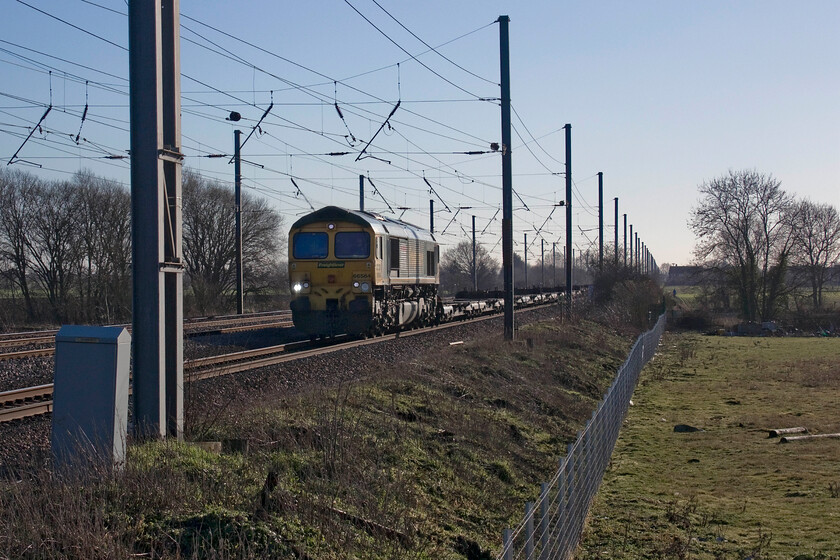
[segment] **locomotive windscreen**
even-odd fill
[[[319,232],[299,232],[294,235],[293,242],[293,256],[297,259],[322,259],[328,257],[328,234]]]
[[[370,257],[370,236],[368,232],[338,232],[335,236],[334,254],[336,258],[349,259],[362,259]]]

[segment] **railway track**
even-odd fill
[[[288,328],[293,326],[290,310],[245,316],[232,316],[219,318],[185,321],[184,326],[185,336],[193,336],[213,334],[227,334],[252,330],[272,328]],[[34,345],[50,345],[41,348],[7,351],[0,351],[0,360],[8,360],[32,357],[50,356],[54,354],[54,341],[57,330],[45,331],[0,335],[0,348],[10,348]],[[130,328],[130,325],[115,325],[123,327]]]
[[[431,332],[455,327],[468,323],[483,321],[498,317],[498,312],[450,322],[435,326],[398,332],[371,338],[360,338],[338,337],[328,342],[317,343],[304,341],[190,360],[184,363],[184,382],[188,383],[235,373],[347,349]],[[52,411],[52,383],[35,387],[0,393],[0,423],[48,413]],[[527,309],[537,309],[555,304],[552,302]]]
[[[0,393],[0,423],[48,413],[52,411],[52,404],[53,384],[47,384],[33,387]]]

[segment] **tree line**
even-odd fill
[[[779,318],[792,296],[803,292],[808,293],[812,309],[821,310],[824,306],[823,294],[840,257],[840,217],[833,206],[804,199],[798,200],[782,189],[781,182],[769,175],[752,170],[730,171],[726,174],[705,182],[699,186],[700,200],[691,213],[689,224],[698,240],[695,252],[697,263],[714,272],[707,281],[716,290],[719,306],[736,308],[745,321],[770,321]]]
[[[0,302],[0,324],[83,322],[104,324],[129,321],[131,317],[131,195],[121,183],[81,170],[68,180],[46,180],[26,171],[2,169],[0,173]],[[185,260],[185,305],[188,313],[217,313],[235,308],[234,195],[232,189],[186,169],[183,174],[183,249]],[[245,288],[248,294],[275,293],[284,286],[285,271],[281,259],[285,246],[282,217],[263,199],[242,193],[243,253]]]

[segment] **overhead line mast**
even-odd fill
[[[509,16],[503,15],[498,18],[500,26],[500,64],[501,86],[501,112],[503,207],[502,232],[504,283],[504,340],[513,340],[515,335],[514,322],[513,231],[513,211],[511,119],[509,43]]]
[[[138,437],[183,437],[183,276],[181,198],[180,58],[179,0],[155,0],[155,2],[129,2],[129,63],[130,85],[133,302],[133,385],[135,432]]]

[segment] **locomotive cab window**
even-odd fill
[[[433,251],[426,251],[426,276],[436,276],[436,271],[435,252]]]
[[[362,259],[370,257],[370,236],[368,232],[339,232],[335,234],[334,249],[335,258],[346,259]]]
[[[328,237],[327,233],[319,232],[299,232],[294,235],[293,242],[293,256],[297,259],[325,259],[328,255]]]
[[[389,248],[390,270],[398,270],[400,267],[400,240],[396,238],[391,238],[390,241]]]

